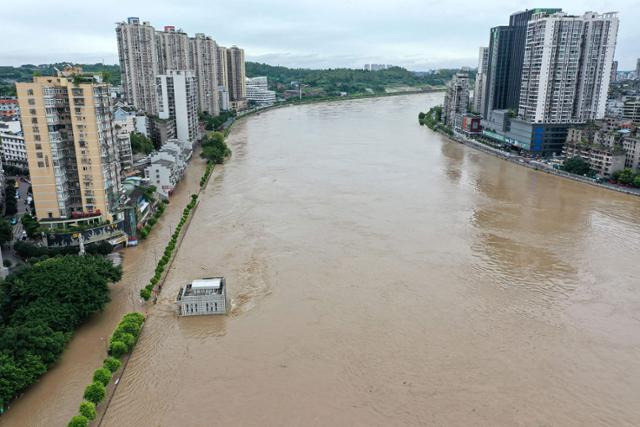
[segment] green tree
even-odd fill
[[[139,153],[148,154],[152,152],[155,148],[153,142],[149,138],[142,134],[133,131],[130,135],[131,148],[134,153]]]
[[[6,219],[2,218],[0,218],[0,245],[11,241],[13,237],[13,231],[12,227]]]
[[[580,157],[576,156],[568,159],[564,162],[563,169],[568,172],[579,175],[588,175],[591,170],[589,164],[584,160]]]
[[[640,188],[640,174],[637,174],[634,179],[632,184],[635,188],[636,187]]]
[[[96,411],[95,404],[92,402],[84,400],[81,404],[79,408],[79,414],[85,417],[89,420],[94,420],[96,417]]]
[[[121,341],[112,341],[109,347],[109,353],[113,356],[117,358],[120,358],[128,352],[128,348],[126,344]]]
[[[96,381],[101,383],[105,386],[107,386],[111,380],[111,373],[108,369],[104,368],[98,368],[94,373],[93,377],[93,381],[96,382]]]
[[[30,214],[26,214],[21,217],[21,222],[26,233],[29,238],[33,238],[38,236],[40,231],[40,225]]]
[[[107,357],[107,359],[105,359],[103,364],[104,368],[108,369],[111,373],[115,373],[120,367],[121,366],[121,362],[117,359],[113,357]]]
[[[75,415],[75,416],[71,418],[70,422],[68,423],[68,427],[87,427],[89,423],[89,419],[86,416],[82,415]]]
[[[627,168],[620,172],[617,181],[623,184],[627,184],[628,185],[633,183],[635,176],[632,170]]]
[[[84,394],[84,398],[89,401],[97,405],[101,401],[103,400],[106,394],[106,390],[104,385],[101,382],[95,381],[86,387]]]

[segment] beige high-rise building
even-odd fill
[[[112,119],[109,85],[97,83],[93,77],[79,74],[76,69],[73,74],[61,73],[56,77],[34,77],[33,82],[16,84],[19,103],[22,109],[22,123],[36,211],[39,220],[63,220],[83,218],[100,218],[112,221],[118,216],[120,190],[121,186],[118,150]]]
[[[237,46],[233,46],[227,50],[228,85],[229,98],[233,107],[238,110],[243,109],[246,105],[246,80],[245,65],[244,50],[237,47]]]
[[[218,97],[218,60],[217,45],[215,41],[204,34],[198,33],[194,37],[189,39],[190,61],[190,65],[189,69],[192,70],[196,79],[197,94],[199,111],[203,112],[207,112],[213,116],[218,115],[220,111]]]
[[[165,26],[163,31],[156,31],[156,42],[159,74],[163,74],[170,70],[190,70],[189,37],[181,30],[176,30],[174,26]]]
[[[228,92],[229,88],[228,72],[227,47],[217,45],[217,55],[218,65],[217,74],[218,86],[224,86]]]
[[[123,90],[127,102],[137,108],[150,114],[157,114],[157,108],[155,86],[155,77],[162,71],[159,61],[155,29],[147,22],[140,23],[139,18],[131,17],[125,22],[118,23],[116,29]]]

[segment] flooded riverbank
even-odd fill
[[[327,425],[638,425],[640,417],[636,396],[640,395],[640,264],[640,201],[636,198],[566,180],[512,164],[451,141],[418,125],[416,115],[442,100],[440,93],[300,106],[270,111],[236,123],[228,140],[234,156],[212,176],[174,262],[157,305],[152,308],[145,329],[105,417],[103,426]],[[180,286],[194,278],[225,275],[233,310],[227,317],[177,318],[174,299]],[[82,381],[83,387],[94,367],[86,367]]]
[[[640,416],[635,397],[640,394],[639,327],[640,268],[634,260],[640,248],[640,203],[636,199],[522,168],[449,141],[417,125],[415,115],[441,99],[438,94],[296,107],[273,111],[237,123],[229,140],[234,156],[210,181],[169,275],[159,305],[155,306],[103,425],[263,425],[500,424],[549,425],[638,424]],[[226,275],[234,311],[227,317],[176,318],[174,298],[179,286],[196,277]]]
[[[90,383],[94,370],[101,366],[105,357],[109,338],[124,313],[132,311],[145,311],[138,292],[150,279],[168,241],[179,220],[183,210],[192,193],[197,192],[205,163],[196,153],[183,181],[179,183],[177,190],[166,211],[154,228],[147,240],[141,241],[141,245],[123,250],[123,277],[121,281],[111,286],[111,301],[102,313],[98,313],[77,331],[58,363],[21,397],[11,404],[9,411],[0,417],[0,426],[66,426],[70,418],[77,413],[85,387]]]

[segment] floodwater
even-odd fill
[[[299,106],[276,110],[238,122],[229,139],[234,155],[224,167],[218,168],[204,192],[157,305],[153,307],[143,333],[102,424],[106,426],[317,425],[640,425],[640,199],[533,171],[449,141],[417,123],[417,114],[442,100],[440,93]],[[225,275],[233,308],[227,317],[177,318],[174,303],[179,287],[194,278]],[[138,253],[125,253],[126,274],[134,274]],[[32,407],[52,412],[55,403],[32,400]],[[55,401],[56,395],[40,397]]]
[[[182,181],[178,184],[176,192],[164,214],[155,226],[148,239],[141,242],[139,246],[122,251],[123,280],[111,286],[111,301],[102,313],[97,313],[87,323],[77,330],[72,340],[65,350],[59,362],[22,396],[11,404],[9,411],[0,417],[0,426],[66,426],[70,418],[78,413],[78,408],[82,400],[84,389],[92,380],[94,370],[100,367],[105,356],[109,337],[125,313],[145,310],[138,292],[153,275],[157,261],[162,255],[167,242],[180,219],[182,211],[190,199],[190,194],[197,192],[199,181],[204,169],[204,163],[198,156],[197,152]]]

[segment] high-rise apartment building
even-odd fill
[[[241,109],[245,107],[246,103],[246,82],[245,63],[244,50],[237,47],[237,46],[233,46],[227,50],[228,84],[229,96],[232,106],[236,109]]]
[[[613,61],[612,67],[611,71],[610,82],[616,82],[617,80],[618,65],[618,61]]]
[[[618,19],[615,13],[598,14],[589,12],[581,16],[570,16],[564,13],[541,13],[534,14],[528,25],[524,60],[522,70],[522,81],[518,117],[523,120],[538,123],[579,123],[604,117],[618,27]]]
[[[199,33],[189,40],[190,52],[190,65],[189,69],[193,70],[197,83],[197,90],[199,110],[215,116],[219,114],[220,108],[218,98],[218,58],[217,45],[215,41],[204,34]]]
[[[129,17],[126,22],[118,23],[116,29],[120,65],[121,69],[123,93],[127,102],[137,108],[150,114],[157,114],[155,83],[155,77],[161,70],[159,60],[155,29],[147,22],[141,23],[138,17]]]
[[[473,107],[473,111],[479,113],[484,112],[484,97],[483,97],[486,87],[486,78],[488,66],[489,47],[479,47],[479,60],[474,89]]]
[[[484,99],[484,108],[481,112],[484,118],[488,117],[490,111],[494,110],[509,109],[514,110],[518,109],[521,86],[521,76],[527,30],[527,25],[533,14],[542,12],[551,13],[561,11],[561,9],[533,9],[514,13],[510,17],[509,26],[500,26],[492,28],[490,32],[490,39]]]
[[[174,26],[165,26],[163,31],[156,31],[156,45],[158,60],[158,71],[160,75],[170,70],[186,70],[190,69],[189,38],[182,30],[176,30]]]
[[[169,70],[166,74],[157,76],[157,95],[159,106],[159,118],[165,120],[170,120],[175,129],[175,135],[181,142],[192,144],[198,139],[198,117],[197,84],[195,77],[191,71],[178,70]]]
[[[461,129],[463,117],[468,111],[469,103],[469,88],[468,73],[460,72],[455,74],[447,85],[447,90],[445,95],[442,113],[442,119],[445,125],[453,129]]]
[[[112,222],[118,214],[121,183],[118,150],[112,119],[109,85],[97,83],[93,77],[78,74],[76,69],[73,74],[61,73],[56,77],[34,77],[32,83],[16,83],[18,97],[22,113],[23,129],[37,217],[41,220],[64,220],[83,217],[101,217]]]
[[[636,79],[640,79],[640,58],[637,59],[636,72]]]

